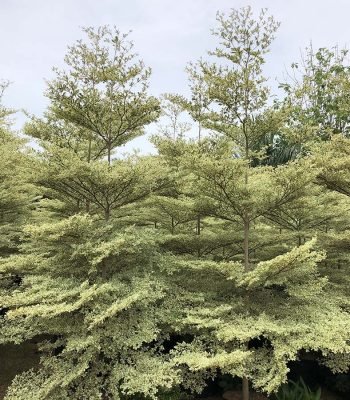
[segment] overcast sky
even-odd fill
[[[166,92],[185,93],[187,86],[184,70],[187,63],[204,55],[207,50],[213,47],[213,39],[210,34],[210,29],[215,26],[215,15],[217,10],[224,11],[250,4],[258,12],[263,6],[282,23],[265,68],[273,84],[276,77],[281,78],[285,68],[300,58],[300,52],[312,40],[314,48],[334,45],[347,46],[350,41],[350,0],[253,0],[249,1],[227,0],[0,0],[0,78],[9,80],[13,83],[6,93],[4,101],[5,105],[19,109],[23,108],[33,114],[40,116],[47,105],[43,92],[45,88],[45,80],[53,76],[51,70],[52,66],[63,66],[62,62],[67,46],[83,36],[80,28],[84,26],[115,25],[122,31],[133,31],[132,36],[136,49],[148,66],[152,67],[151,93],[155,95]],[[145,139],[138,139],[132,144],[144,150],[150,149]],[[19,129],[24,120],[24,116],[18,113],[15,127]]]

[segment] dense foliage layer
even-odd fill
[[[222,373],[242,378],[243,398],[249,399],[249,386],[271,394],[286,380],[289,362],[308,352],[335,372],[347,371],[350,365],[349,271],[350,141],[348,136],[350,73],[344,52],[322,49],[308,52],[303,71],[293,64],[300,76],[282,85],[285,94],[273,102],[262,69],[279,24],[263,10],[256,19],[249,7],[217,15],[218,47],[209,53],[208,59],[188,65],[191,97],[167,94],[160,101],[148,94],[150,71],[137,57],[128,36],[108,27],[84,29],[88,39],[70,47],[65,59],[68,68],[56,71],[56,78],[47,84],[50,105],[43,118],[33,117],[23,131],[41,147],[36,151],[11,132],[7,121],[10,110],[0,109],[0,343],[18,343],[35,338],[40,344],[41,366],[16,376],[7,393],[6,400],[49,399],[163,399],[172,388],[199,394],[210,379]],[[157,155],[121,157],[120,146],[143,134],[145,127],[162,116],[169,120],[153,138]],[[198,139],[187,139],[188,122],[180,122],[183,111],[191,117],[198,129]]]

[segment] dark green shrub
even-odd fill
[[[191,396],[185,393],[178,388],[175,388],[168,391],[165,391],[161,393],[158,394],[160,400],[191,400],[192,398]]]
[[[321,400],[321,387],[314,393],[306,384],[301,377],[298,382],[291,381],[287,384],[282,385],[279,390],[275,395],[276,400]]]

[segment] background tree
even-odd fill
[[[0,194],[0,256],[2,257],[17,252],[20,241],[21,231],[25,223],[30,219],[38,194],[31,183],[31,176],[30,169],[32,164],[28,149],[26,149],[26,141],[12,132],[10,117],[15,111],[4,107],[2,103],[2,97],[9,83],[5,81],[0,83]],[[8,277],[1,276],[6,281]]]
[[[347,135],[349,130],[349,108],[348,104],[350,71],[348,60],[348,51],[337,47],[329,48],[319,48],[316,52],[310,44],[300,62],[292,63],[292,71],[288,74],[289,80],[279,85],[284,89],[286,94],[284,105],[290,112],[289,126],[300,132],[302,140],[329,139],[332,134],[339,133]]]

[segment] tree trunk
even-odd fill
[[[249,253],[249,234],[250,222],[248,212],[244,212],[244,267],[246,273],[250,270]],[[244,376],[242,379],[242,400],[249,400],[250,395],[249,394],[249,382],[248,378]],[[245,157],[249,162],[248,167],[249,168],[250,164],[249,155],[249,145],[245,122],[243,122],[243,132],[246,139],[245,144]],[[245,185],[248,186],[248,169],[245,172]],[[248,343],[246,343],[246,347],[248,351]],[[247,292],[247,296],[249,299],[249,292]]]
[[[242,380],[242,400],[249,400],[249,380],[245,377],[243,377]]]
[[[201,220],[199,213],[197,216],[197,225],[196,234],[199,235],[201,234],[201,224],[200,226]],[[201,249],[202,248],[198,247],[197,254],[198,257],[201,257]]]
[[[301,235],[298,235],[298,247],[301,246],[302,242],[302,240]]]
[[[201,233],[201,218],[199,213],[197,216],[197,235],[200,235]],[[198,143],[200,143],[201,139],[201,122],[199,122],[198,125]],[[201,255],[201,250],[199,247],[197,253],[198,257],[202,256]]]
[[[88,140],[88,147],[87,162],[90,163],[91,159],[92,142],[91,136],[90,136]]]
[[[109,144],[107,150],[107,155],[108,165],[111,165],[111,148]]]
[[[250,268],[249,255],[249,219],[247,215],[245,215],[244,224],[244,266],[245,272],[248,272]],[[242,400],[249,400],[249,383],[248,378],[244,377],[242,379]],[[247,298],[249,297],[249,293],[247,293]],[[246,347],[248,348],[248,342]]]
[[[197,235],[200,235],[201,233],[201,225],[200,227],[201,220],[200,215],[197,215],[197,227],[196,231]]]
[[[88,145],[87,162],[89,163],[91,162],[92,144],[92,139],[90,135],[88,141]],[[87,198],[86,203],[86,212],[89,213],[90,211],[90,202]]]
[[[105,209],[105,220],[108,221],[110,217],[110,207],[108,204]]]
[[[248,272],[250,267],[249,266],[249,220],[247,215],[246,214],[244,221],[244,264],[245,272]]]

